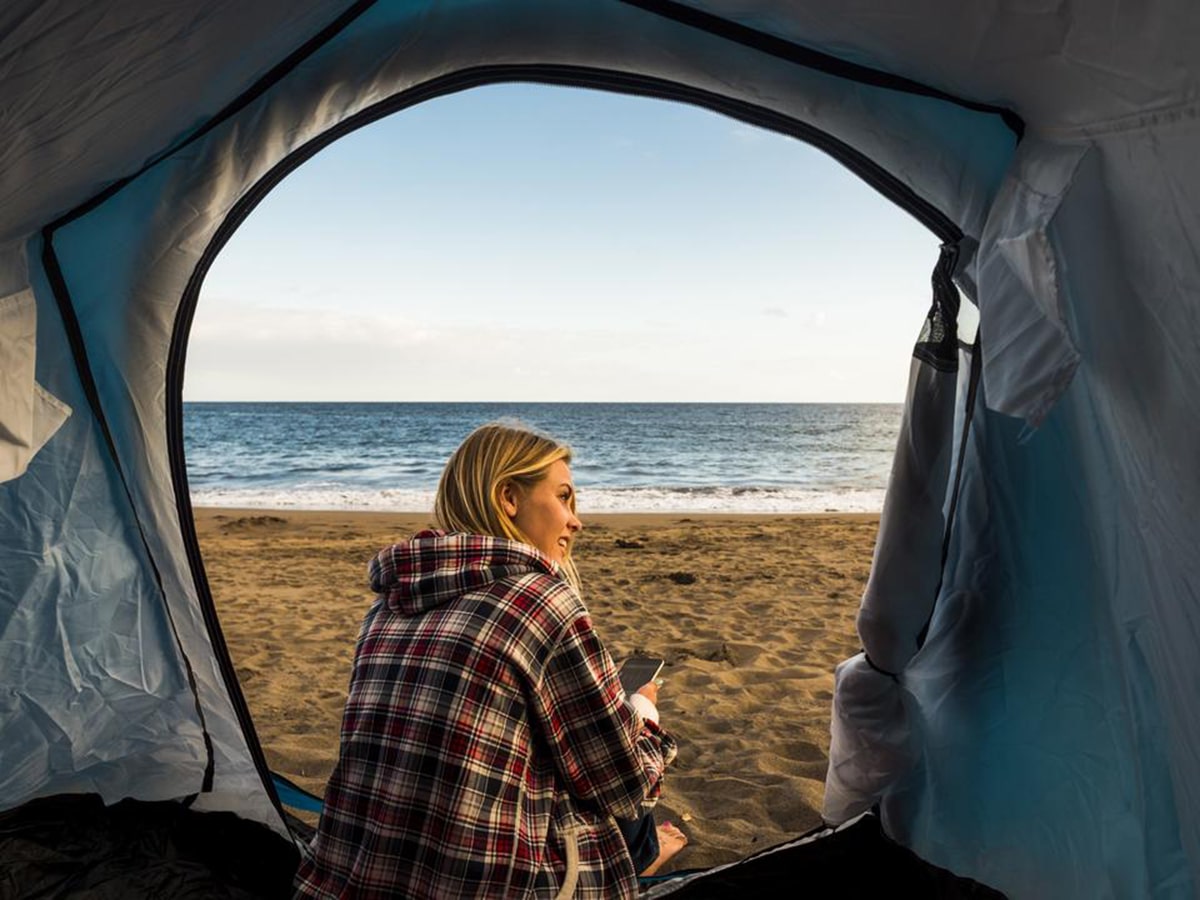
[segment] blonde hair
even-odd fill
[[[526,492],[548,475],[549,468],[557,461],[571,462],[571,451],[568,446],[519,422],[497,422],[483,425],[475,429],[452,454],[442,473],[435,500],[434,515],[438,526],[449,532],[465,532],[515,540],[533,546],[532,542],[505,512],[501,504],[501,491],[506,484],[512,484]],[[560,566],[567,579],[577,590],[581,584],[569,549]],[[572,492],[569,503],[571,511],[575,513],[575,497]]]

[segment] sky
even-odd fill
[[[831,159],[802,142],[683,104],[566,87],[498,84],[436,99],[372,124],[337,141],[291,174],[260,203],[218,256],[203,285],[189,341],[184,400],[901,402],[904,397],[911,353],[930,303],[930,275],[939,253],[935,235]]]

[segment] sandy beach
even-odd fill
[[[692,843],[675,861],[674,869],[726,863],[818,825],[829,742],[828,726],[835,665],[859,649],[854,623],[878,528],[878,515],[836,514],[797,515],[611,514],[589,516],[574,553],[595,624],[615,659],[641,652],[666,658],[660,705],[663,723],[679,740],[680,756],[669,774],[657,818],[682,826]],[[357,631],[372,598],[366,582],[366,562],[382,547],[428,525],[430,517],[416,514],[208,509],[195,513],[206,569],[227,641],[269,762],[273,768],[319,796],[336,758],[339,726]]]

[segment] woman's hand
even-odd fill
[[[655,681],[651,681],[639,688],[636,693],[644,696],[657,706],[659,686]]]

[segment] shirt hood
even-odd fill
[[[531,546],[516,541],[488,536],[427,530],[379,552],[369,565],[370,584],[375,593],[384,596],[390,609],[402,615],[415,615],[428,611],[455,599],[468,592],[482,589],[503,578],[538,573],[562,577],[555,563]]]

